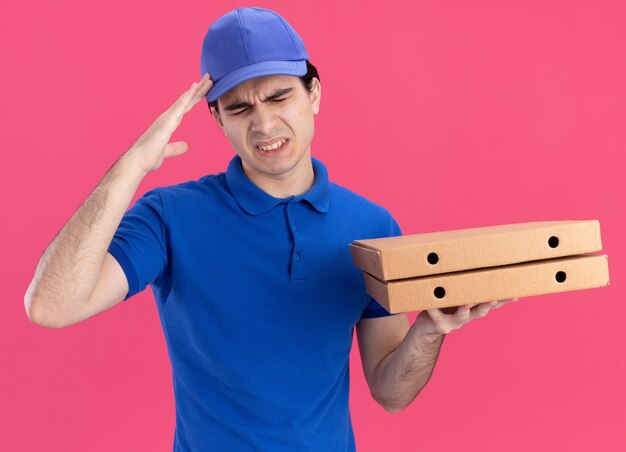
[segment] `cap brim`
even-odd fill
[[[250,79],[262,76],[273,75],[286,75],[301,76],[307,73],[306,60],[299,60],[297,61],[266,61],[246,66],[238,69],[215,81],[213,86],[207,94],[206,98],[209,102],[213,102],[238,84]]]

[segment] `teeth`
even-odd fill
[[[268,151],[277,149],[281,146],[287,141],[285,140],[281,140],[269,146],[265,146],[257,145],[257,147],[264,151]]]

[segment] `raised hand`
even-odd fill
[[[160,115],[157,119],[132,146],[126,153],[126,157],[146,173],[157,170],[161,166],[164,159],[185,153],[188,149],[187,143],[183,141],[169,143],[171,136],[180,124],[184,115],[200,100],[204,98],[213,85],[210,76],[207,72],[202,78],[199,83],[195,83],[176,100],[173,105]]]

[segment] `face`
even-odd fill
[[[301,167],[310,163],[310,146],[314,133],[314,117],[319,111],[321,87],[317,79],[313,80],[312,89],[309,93],[297,76],[271,75],[248,80],[236,86],[218,99],[219,113],[212,109],[213,114],[236,152],[241,157],[243,167],[250,178],[267,177],[278,180],[285,179],[298,172]]]

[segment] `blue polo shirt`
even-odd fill
[[[273,197],[254,185],[242,170],[240,158],[235,155],[225,172],[174,185],[149,190],[126,212],[108,249],[121,265],[130,284],[126,300],[151,285],[172,364],[176,416],[173,451],[355,451],[355,444],[349,409],[349,358],[355,324],[362,318],[390,315],[366,293],[361,272],[354,266],[348,246],[352,240],[400,235],[400,228],[387,210],[330,181],[324,164],[313,157],[314,184],[306,193],[282,199]]]

